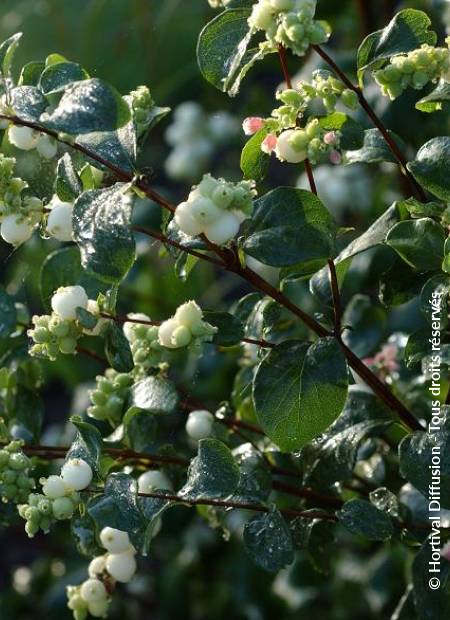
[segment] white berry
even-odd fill
[[[45,495],[51,499],[56,499],[64,496],[66,492],[66,486],[63,480],[60,476],[54,475],[50,475],[46,480],[43,485],[42,490]]]
[[[71,320],[76,320],[76,308],[79,307],[86,309],[88,302],[88,297],[83,287],[77,285],[77,286],[60,287],[53,296],[51,302],[51,306],[54,312],[59,315],[62,319]]]
[[[37,150],[42,157],[46,159],[52,159],[56,155],[57,151],[57,143],[55,139],[45,134],[41,134],[38,140],[36,147]]]
[[[233,212],[224,211],[220,217],[213,223],[207,226],[204,231],[207,238],[213,243],[220,245],[235,237],[239,230],[240,226],[239,220]]]
[[[84,582],[81,586],[80,590],[80,594],[83,600],[88,603],[92,603],[102,601],[107,598],[107,592],[105,587],[103,583],[99,580],[94,578],[90,578]]]
[[[90,563],[88,567],[88,572],[90,577],[93,578],[103,573],[106,567],[106,555],[102,555],[104,556],[99,556],[94,558]]]
[[[174,316],[174,317],[179,323],[188,327],[191,327],[201,322],[203,318],[203,313],[201,309],[195,301],[192,300],[185,303],[178,307]]]
[[[124,531],[109,527],[102,528],[100,535],[101,545],[109,552],[115,554],[120,554],[130,550],[132,548],[128,533]]]
[[[103,599],[98,601],[92,601],[88,603],[88,608],[89,614],[93,616],[93,617],[102,618],[106,617],[109,605],[109,601],[107,599]]]
[[[295,130],[290,129],[281,133],[277,140],[276,153],[277,157],[282,161],[286,161],[289,163],[297,163],[301,162],[305,160],[307,155],[305,151],[301,150],[296,150],[292,147],[290,143],[290,139],[294,136]]]
[[[172,484],[168,477],[162,472],[157,470],[150,470],[140,475],[138,479],[138,491],[141,493],[148,493],[153,491],[156,489],[172,490],[173,488]]]
[[[136,572],[136,561],[133,552],[128,551],[120,554],[108,554],[106,561],[106,570],[115,580],[124,583],[129,582]]]
[[[188,202],[192,215],[196,221],[200,222],[202,226],[211,224],[219,218],[221,214],[221,210],[211,199],[204,197],[198,197],[193,200]]]
[[[89,464],[82,459],[74,458],[67,461],[63,466],[61,470],[61,476],[67,486],[75,490],[82,490],[89,486],[93,476],[92,470]]]
[[[190,236],[195,236],[199,235],[202,231],[202,223],[195,219],[192,212],[190,203],[186,202],[181,202],[177,207],[175,213],[175,221],[180,230],[186,234]]]
[[[186,424],[186,433],[193,439],[198,440],[210,437],[212,432],[214,421],[214,416],[209,411],[203,410],[198,410],[190,412]]]
[[[52,208],[49,214],[47,222],[47,232],[58,240],[63,242],[72,240],[73,229],[72,228],[72,221],[73,203],[62,202],[58,199],[53,198],[50,204]]]
[[[4,218],[0,228],[0,232],[1,236],[6,242],[16,246],[28,240],[33,235],[33,227],[24,220],[21,220],[18,216],[13,214],[14,215],[9,215]]]
[[[175,331],[179,326],[178,320],[173,319],[168,319],[162,323],[159,327],[158,334],[158,339],[160,344],[165,347],[170,348],[177,348],[173,341],[173,335]]]
[[[22,150],[30,150],[35,148],[38,142],[39,138],[39,133],[36,131],[28,127],[14,126],[15,125],[9,127],[8,133],[8,137],[11,144]]]
[[[132,341],[134,336],[134,329],[140,324],[135,322],[128,321],[123,324],[123,330],[124,334],[129,341]],[[134,319],[137,321],[146,321],[150,322],[151,321],[150,317],[143,313],[129,313],[128,316],[130,319]]]

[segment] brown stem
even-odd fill
[[[274,481],[272,484],[273,489],[278,491],[284,493],[313,501],[317,501],[338,508],[343,505],[343,501],[339,498],[323,494],[309,488],[303,487],[302,488],[279,481]]]
[[[342,311],[338,280],[335,265],[333,259],[328,259],[328,263],[330,278],[330,283],[332,292],[334,313],[334,334],[336,338],[340,340],[341,337],[342,327],[341,323]]]
[[[102,364],[107,364],[107,360],[95,352],[91,350],[84,347],[78,346],[77,345],[76,350],[77,352],[88,357],[97,361]]]
[[[426,202],[426,195],[423,189],[407,168],[407,161],[401,150],[371,106],[365,97],[361,89],[352,82],[329,55],[318,45],[312,45],[312,47],[333,70],[345,85],[357,95],[360,104],[375,126],[379,130],[392,153],[400,166],[402,172],[409,180],[418,197],[422,202]]]

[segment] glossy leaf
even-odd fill
[[[243,538],[246,550],[254,561],[261,567],[266,570],[271,572],[275,572],[292,563],[294,559],[294,551],[292,539],[289,529],[280,512],[276,508],[267,513],[260,514],[254,517],[245,524]]]

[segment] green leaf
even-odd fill
[[[23,66],[20,75],[18,83],[20,86],[25,85],[37,86],[39,83],[40,76],[45,67],[45,63],[42,61],[31,61]]]
[[[66,460],[73,458],[80,458],[84,460],[91,466],[94,471],[99,472],[100,466],[100,461],[103,441],[100,433],[95,426],[82,420],[80,416],[73,416],[69,419],[77,429],[77,434],[75,439],[66,455]]]
[[[205,320],[212,325],[218,328],[218,332],[213,338],[214,343],[220,346],[233,346],[239,343],[244,337],[244,327],[241,321],[235,316],[226,312],[218,312],[206,311],[204,314]]]
[[[3,76],[5,77],[9,76],[12,62],[15,51],[17,47],[22,36],[20,32],[13,35],[0,44],[0,70]]]
[[[241,153],[240,163],[240,167],[243,173],[245,179],[251,179],[259,183],[266,177],[270,163],[270,156],[261,150],[261,145],[268,133],[267,129],[263,128],[256,133],[248,140]]]
[[[428,30],[432,22],[424,12],[412,9],[406,9],[397,13],[391,21],[385,28],[368,35],[361,44],[358,50],[357,63],[360,86],[362,87],[362,81],[365,70],[369,68],[377,68],[390,58],[394,56],[412,51],[424,44],[434,45],[437,40],[436,32]]]
[[[319,119],[320,126],[327,131],[335,130],[341,132],[340,147],[345,150],[351,150],[361,148],[363,144],[365,133],[361,125],[345,114],[341,112],[335,112]]]
[[[450,156],[450,137],[445,136],[433,138],[423,145],[417,153],[415,159],[407,164],[408,169],[422,186],[440,199],[446,202],[450,202],[450,176],[448,173],[448,163]]]
[[[450,84],[442,79],[436,88],[430,93],[418,101],[415,105],[416,109],[421,110],[419,111],[430,113],[442,110],[443,108],[443,104],[450,102]]]
[[[62,92],[66,89],[69,84],[87,79],[89,76],[85,70],[78,64],[72,62],[64,61],[49,65],[45,68],[40,77],[39,85],[43,93],[48,96],[49,95]]]
[[[410,368],[422,363],[423,359],[431,353],[431,346],[429,341],[430,333],[428,329],[422,329],[411,334],[408,339],[404,352],[404,359],[407,367]]]
[[[233,450],[233,455],[239,467],[240,473],[240,477],[238,486],[233,495],[233,501],[248,503],[258,503],[265,502],[271,493],[272,487],[272,476],[266,460],[263,457],[254,447],[247,443],[241,445],[237,448]]]
[[[248,48],[252,37],[247,21],[251,11],[246,8],[228,10],[220,14],[207,24],[200,34],[197,47],[197,59],[200,70],[206,80],[222,91],[233,95],[237,93],[242,77],[248,69],[248,65],[263,56],[258,47]]]
[[[430,271],[440,268],[444,255],[444,250],[445,234],[442,226],[430,218],[420,218],[422,219],[402,221],[397,224],[390,230],[386,238],[386,243],[395,250],[402,259],[408,264],[419,271]]]
[[[239,468],[229,448],[219,440],[213,439],[204,439],[199,441],[198,448],[198,455],[192,460],[188,470],[187,482],[178,494],[180,498],[192,500],[204,498],[227,498],[235,492],[239,483],[240,475]]]
[[[334,249],[336,233],[336,225],[332,217],[317,196],[308,191],[286,187],[280,187],[271,191],[255,201],[254,212],[248,227],[247,236],[243,246],[245,252],[264,263],[277,267],[284,267],[324,259],[334,255]]]
[[[127,474],[121,473],[113,473],[108,478],[106,482],[103,494],[90,500],[87,506],[87,511],[96,523],[98,532],[105,527],[110,527],[128,532],[132,542],[135,546],[139,547],[141,542],[141,538],[146,526],[146,522],[138,504],[137,489],[137,483],[132,477]]]
[[[157,429],[157,421],[155,415],[149,411],[131,407],[126,413],[123,418],[123,424],[125,435],[127,445],[132,449],[138,452],[144,452],[150,449],[155,440]]]
[[[410,215],[417,217],[435,217],[440,218],[443,214],[446,208],[445,204],[438,202],[431,202],[423,203],[416,199],[412,197],[408,199],[402,201],[398,204],[402,207],[406,208]]]
[[[80,249],[82,266],[88,271],[106,282],[116,284],[124,278],[134,263],[135,257],[135,241],[130,226],[132,208],[130,203],[124,195],[125,185],[119,183],[111,187],[105,189],[85,191],[75,202],[73,214],[73,220],[74,238]]]
[[[382,304],[387,307],[391,307],[401,305],[413,299],[419,294],[424,283],[427,277],[425,274],[419,274],[401,259],[397,255],[390,268],[380,276],[380,284],[379,297]]]
[[[45,126],[57,131],[75,135],[96,132],[114,131],[129,122],[131,118],[129,107],[118,92],[112,86],[97,78],[92,78],[71,83],[67,86],[61,99],[55,110],[48,116],[41,120]]]
[[[377,163],[386,162],[397,163],[397,160],[390,149],[381,133],[378,129],[369,129],[364,131],[363,145],[356,150],[348,150],[345,155],[345,163],[349,164],[364,163]],[[398,146],[400,150],[404,150],[405,146],[402,140],[394,132],[388,131],[390,136]]]
[[[92,313],[81,307],[76,307],[76,316],[77,320],[83,328],[90,330],[94,329],[97,324],[98,320]]]
[[[391,520],[387,514],[381,511],[369,502],[361,499],[352,499],[344,504],[341,510],[336,513],[339,520],[345,528],[354,534],[362,536],[370,540],[388,540],[393,534],[394,530]]]
[[[257,417],[263,429],[270,439],[286,452],[296,450],[321,433],[333,422],[343,409],[347,395],[348,383],[348,374],[346,362],[341,348],[333,338],[323,338],[312,344],[291,341],[285,342],[271,350],[258,367],[253,384],[253,399]]]
[[[254,561],[262,568],[270,572],[277,572],[294,561],[294,549],[291,534],[288,527],[279,511],[275,508],[269,512],[257,515],[245,524],[243,538],[244,543],[246,550]]]
[[[4,338],[10,335],[16,328],[17,318],[14,300],[6,292],[4,288],[0,285],[0,338]]]
[[[177,407],[179,398],[176,390],[172,382],[162,377],[156,376],[150,376],[134,384],[130,393],[130,406],[156,414],[168,415],[174,412]]]
[[[133,357],[131,352],[130,345],[122,330],[114,321],[110,321],[108,324],[104,333],[105,341],[105,354],[110,366],[119,372],[129,372],[134,369]]]
[[[383,337],[386,327],[387,320],[386,313],[383,308],[374,304],[370,297],[358,294],[353,297],[347,306],[343,318],[343,325],[351,327],[344,334],[344,341],[351,350],[359,357],[365,357],[374,351],[380,343]]]
[[[134,172],[136,167],[137,148],[136,143],[136,134],[134,125],[131,121],[116,131],[94,131],[90,133],[82,134],[77,137],[77,143],[94,153],[99,157],[129,173]],[[97,161],[93,159],[92,164],[97,167],[105,170],[108,169]]]
[[[442,508],[450,509],[450,423],[447,418],[439,426],[439,430],[434,430],[429,433],[420,431],[406,436],[399,445],[400,471],[401,475],[417,488],[427,498],[431,481],[430,467],[433,462],[433,457],[440,459],[440,501]]]
[[[75,168],[71,156],[66,152],[63,157],[60,158],[57,164],[55,188],[59,199],[64,202],[74,202],[83,191],[83,186],[80,178]]]
[[[446,618],[450,616],[450,562],[441,557],[438,574],[430,571],[432,567],[431,562],[436,559],[432,556],[432,539],[426,541],[414,560],[411,571],[413,586],[413,596],[418,620],[438,620]],[[432,577],[438,577],[439,581],[439,585],[438,589],[433,589],[430,585],[430,581]]]
[[[92,557],[102,555],[104,550],[96,543],[95,528],[95,523],[89,514],[85,513],[84,515],[80,515],[74,516],[71,520],[71,532],[74,540],[75,540],[78,552],[83,555],[92,558]]]
[[[78,284],[84,288],[90,299],[96,299],[99,293],[107,293],[109,289],[108,285],[98,279],[93,275],[87,273],[81,266],[80,252],[77,246],[71,246],[58,249],[47,256],[41,267],[39,282],[40,288],[41,298],[45,308],[50,311],[51,297],[56,289],[63,286],[68,286]]]
[[[443,274],[439,274],[430,278],[423,286],[420,296],[420,308],[430,325],[437,317],[441,324],[441,329],[444,329],[448,324],[449,320],[447,308],[450,295],[450,276]],[[438,313],[431,300],[440,298],[440,307]]]
[[[9,428],[15,439],[22,439],[28,443],[37,443],[40,438],[41,429],[44,416],[44,404],[38,393],[24,386],[20,385],[12,401],[11,414],[8,416]]]
[[[10,91],[11,104],[17,116],[26,121],[35,122],[39,121],[40,116],[45,110],[48,105],[47,101],[40,91],[35,86],[18,86]]]

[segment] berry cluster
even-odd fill
[[[186,431],[189,437],[195,440],[201,440],[210,437],[212,433],[214,422],[214,417],[208,410],[195,410],[190,413],[187,419],[186,426]]]
[[[91,467],[83,459],[75,458],[69,460],[63,465],[60,475],[52,475],[39,481],[42,486],[42,494],[33,493],[28,496],[28,502],[18,506],[20,516],[26,520],[25,530],[31,539],[40,530],[47,534],[53,521],[66,520],[71,518],[80,500],[78,492],[89,486],[93,476]]]
[[[57,143],[55,139],[48,135],[40,132],[28,127],[22,126],[11,125],[8,130],[8,138],[10,143],[19,149],[27,151],[36,149],[41,156],[46,159],[51,159],[57,154]]]
[[[261,30],[265,32],[266,42],[259,45],[263,51],[275,51],[280,44],[289,49],[298,56],[303,56],[311,44],[321,44],[329,39],[330,31],[328,24],[314,19],[316,8],[316,0],[259,0],[253,7],[248,23],[252,31]]]
[[[141,370],[145,370],[151,367],[158,367],[161,361],[162,349],[158,339],[158,334],[159,328],[155,325],[143,324],[127,321],[123,327],[124,333],[129,342],[132,353],[135,366]],[[150,316],[140,313],[130,313],[129,318],[136,320],[151,322]]]
[[[24,192],[27,188],[27,183],[19,177],[13,177],[16,160],[0,154],[0,232],[1,236],[6,242],[16,246],[28,240],[31,236],[35,228],[42,219],[43,211],[43,202],[37,197],[24,194]]]
[[[137,135],[139,137],[143,135],[147,131],[152,119],[152,108],[154,107],[155,103],[147,86],[141,85],[136,88],[137,89],[132,91],[125,98],[128,102],[132,111]]]
[[[120,423],[125,405],[133,379],[131,375],[124,373],[118,373],[114,369],[110,368],[105,371],[105,374],[96,377],[96,388],[89,391],[89,395],[92,405],[87,410],[87,414],[91,417],[98,420],[108,421],[115,427]]]
[[[28,330],[27,334],[35,344],[31,346],[29,351],[32,356],[48,358],[53,361],[57,358],[58,353],[69,354],[75,354],[78,339],[85,333],[97,336],[99,320],[94,328],[85,328],[77,318],[77,309],[80,308],[88,312],[96,319],[99,314],[99,308],[95,300],[89,300],[83,287],[76,285],[75,286],[61,287],[53,294],[51,305],[53,311],[51,315],[32,316],[33,329]]]
[[[442,77],[447,77],[450,69],[450,49],[441,47],[434,47],[424,43],[420,48],[406,54],[392,57],[389,63],[385,68],[374,71],[374,78],[381,88],[382,92],[392,100],[397,99],[409,86],[419,91],[430,82],[436,82]]]
[[[32,468],[31,460],[22,452],[22,441],[12,441],[0,451],[0,496],[3,502],[7,503],[10,502],[18,504],[26,501],[31,490],[35,485],[34,479],[30,477],[30,471]]]
[[[210,341],[212,336],[219,330],[203,320],[203,313],[200,307],[194,301],[190,301],[179,306],[173,317],[163,322],[160,326],[158,332],[159,343],[164,347],[171,349],[176,349],[185,347],[192,344],[198,345],[203,342]]]
[[[173,122],[168,128],[165,135],[166,141],[173,148],[165,163],[165,168],[168,176],[176,180],[197,181],[209,166],[217,147],[229,146],[237,137],[239,133],[239,123],[232,115],[224,111],[208,115],[199,104],[192,102],[184,102],[175,109]]]
[[[73,612],[75,620],[83,620],[87,617],[88,613],[94,617],[106,617],[111,600],[109,592],[114,588],[115,582],[128,583],[132,578],[136,571],[135,549],[131,543],[127,532],[109,527],[104,527],[100,534],[100,540],[107,553],[101,556],[96,557],[90,562],[88,570],[89,578],[80,585],[67,587],[68,606]]]
[[[193,236],[204,234],[211,242],[221,245],[226,243],[236,236],[243,221],[251,215],[255,193],[254,183],[250,181],[242,181],[238,183],[227,182],[222,179],[216,179],[207,173],[203,178],[199,185],[192,189],[186,201],[179,204],[175,213],[175,221],[181,231],[188,235]]]

